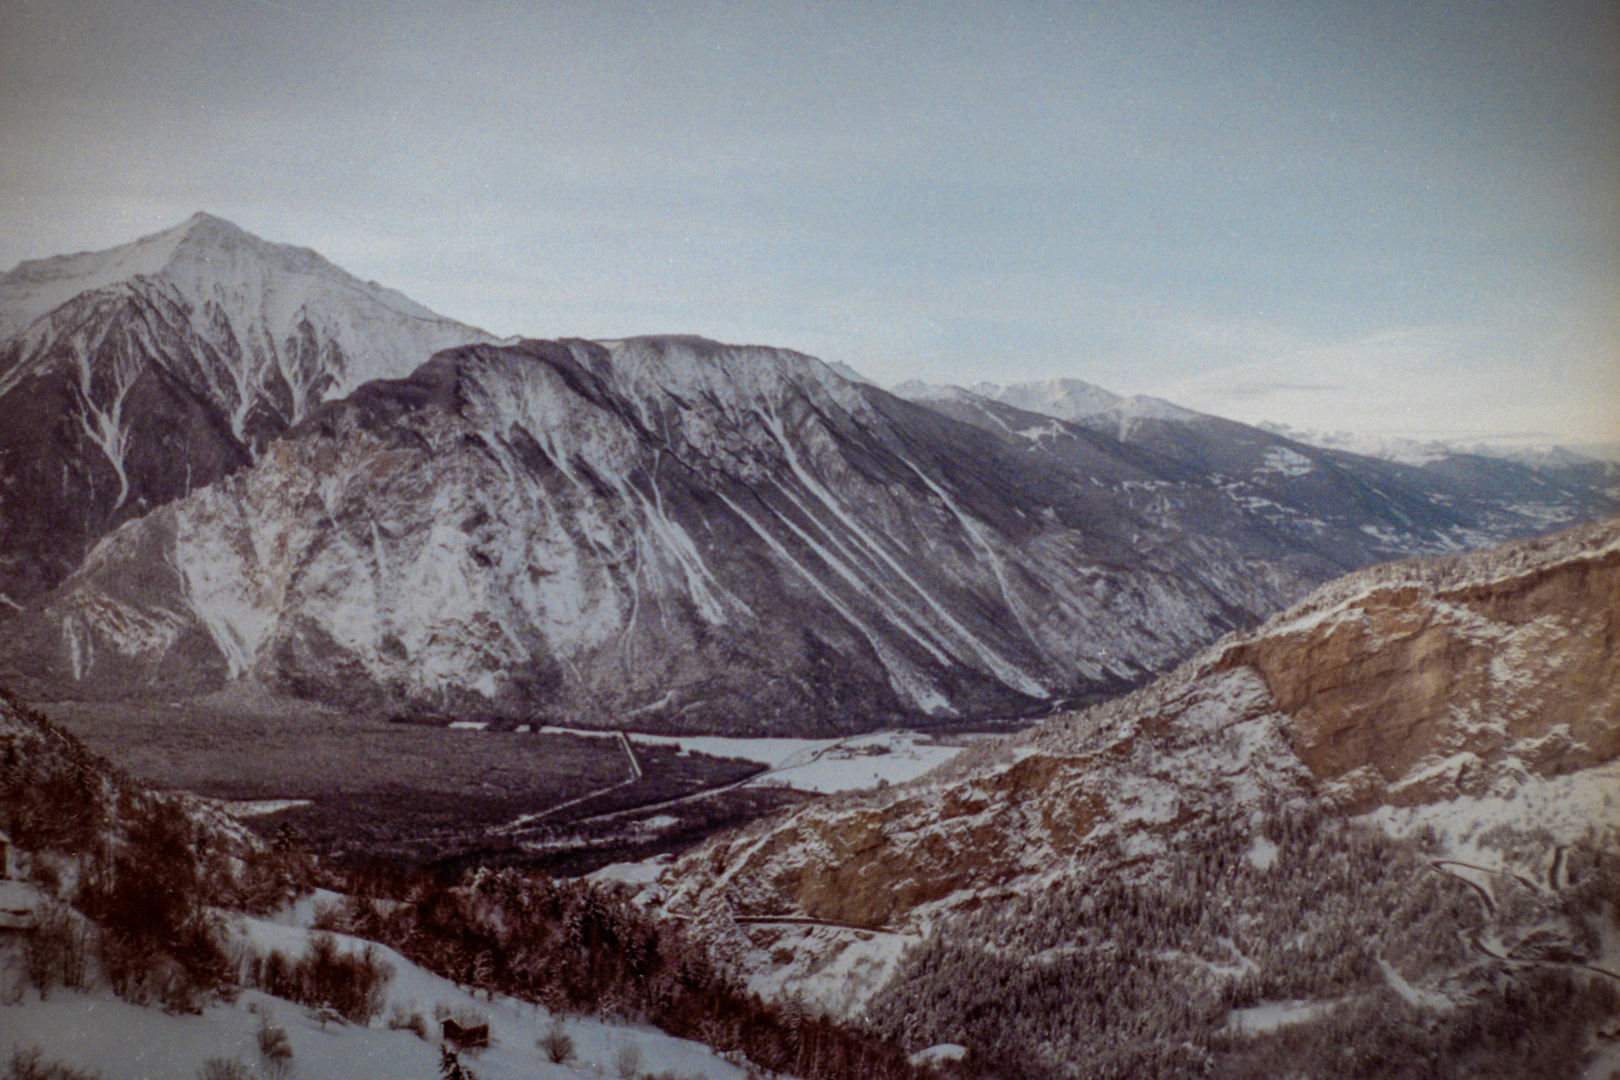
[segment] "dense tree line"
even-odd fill
[[[911,1048],[949,1041],[969,1047],[968,1070],[976,1075],[1087,1078],[1324,1075],[1344,1077],[1573,1076],[1599,1019],[1615,1014],[1614,981],[1553,964],[1503,963],[1483,955],[1473,944],[1484,931],[1510,941],[1514,929],[1599,910],[1620,898],[1616,859],[1591,850],[1572,858],[1580,879],[1565,895],[1542,897],[1527,910],[1489,912],[1468,885],[1435,870],[1419,847],[1308,809],[1274,814],[1257,827],[1247,819],[1207,822],[1151,867],[1120,871],[1121,859],[1099,859],[1096,872],[948,922],[905,958],[896,976],[867,1008],[873,1031]],[[1319,1013],[1266,1033],[1244,1034],[1229,1024],[1234,1010],[1287,1001],[1324,1003]],[[1445,985],[1451,1005],[1438,1008],[1408,1001],[1414,985]],[[1580,951],[1584,932],[1571,930],[1565,948]]]

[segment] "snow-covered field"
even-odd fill
[[[1426,827],[1433,828],[1450,857],[1497,868],[1503,859],[1499,848],[1485,839],[1497,829],[1530,834],[1545,829],[1551,844],[1571,844],[1601,831],[1620,829],[1620,762],[1550,778],[1527,776],[1510,797],[1460,797],[1450,801],[1406,807],[1382,807],[1364,817],[1396,837],[1415,835]]]
[[[7,1060],[14,1049],[40,1048],[43,1058],[116,1080],[194,1080],[210,1058],[234,1058],[265,1076],[257,1047],[261,1021],[285,1030],[293,1050],[291,1075],[301,1080],[428,1080],[439,1075],[439,1044],[387,1025],[390,1015],[422,1014],[436,1035],[435,1009],[488,1021],[493,1041],[489,1049],[462,1058],[481,1080],[564,1080],[620,1075],[621,1066],[634,1059],[638,1071],[734,1080],[745,1073],[700,1044],[673,1038],[648,1027],[564,1017],[564,1030],[575,1042],[576,1058],[567,1065],[553,1064],[536,1043],[554,1021],[544,1008],[497,996],[491,1000],[474,996],[384,947],[372,946],[393,969],[381,1018],[368,1027],[321,1021],[299,1005],[253,990],[243,991],[233,1003],[213,1003],[199,1015],[173,1015],[123,1002],[110,994],[55,991],[43,1002],[32,989],[4,996],[14,1004],[0,1005],[0,1061]],[[232,915],[239,940],[264,953],[275,947],[294,957],[305,952],[309,934],[296,917],[270,921]],[[20,983],[13,955],[3,975],[7,988]],[[366,943],[336,934],[341,947],[361,949]],[[307,914],[312,906],[306,901],[298,914]]]
[[[679,746],[684,751],[755,761],[768,766],[768,771],[752,779],[749,784],[775,784],[812,792],[827,793],[861,789],[909,781],[950,760],[963,750],[962,746],[943,745],[922,734],[909,731],[887,731],[843,739],[737,738],[714,736],[670,736],[633,734],[634,741]]]

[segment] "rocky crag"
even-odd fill
[[[1345,813],[1473,796],[1510,796],[1528,779],[1611,769],[1620,751],[1620,520],[1474,554],[1390,564],[1347,576],[1255,629],[1230,635],[1162,680],[1088,711],[1054,717],[1021,736],[967,753],[940,771],[904,787],[815,804],[706,844],[675,863],[651,894],[669,913],[703,922],[762,978],[812,981],[819,970],[850,970],[894,951],[888,938],[919,934],[940,918],[1087,874],[1114,873],[1161,858],[1185,831],[1213,819],[1305,802]]]

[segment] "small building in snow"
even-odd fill
[[[46,898],[35,885],[16,879],[19,868],[16,848],[9,835],[0,830],[0,931],[31,931],[35,924],[37,911]]]

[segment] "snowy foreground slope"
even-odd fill
[[[0,1062],[16,1048],[40,1047],[43,1059],[97,1074],[109,1080],[195,1080],[210,1059],[234,1059],[259,1072],[266,1068],[259,1047],[259,1029],[265,1023],[287,1032],[293,1075],[310,1080],[407,1080],[440,1076],[440,1042],[382,1021],[365,1026],[321,1018],[304,1006],[254,990],[243,990],[232,1002],[214,1001],[192,1016],[123,1002],[109,992],[53,991],[45,1001],[30,987],[0,1008]],[[617,1075],[621,1063],[634,1062],[639,1070],[724,1080],[745,1076],[745,1070],[698,1043],[676,1039],[649,1027],[574,1017],[562,1018],[562,1030],[574,1043],[574,1059],[557,1065],[537,1043],[552,1030],[555,1018],[541,1007],[498,996],[489,999],[422,969],[389,948],[338,935],[340,950],[371,950],[392,972],[381,1007],[381,1018],[421,1016],[435,1033],[439,1025],[434,1012],[490,1024],[491,1047],[464,1059],[482,1080],[566,1080]],[[311,932],[284,918],[278,922],[230,916],[231,931],[242,948],[296,956],[308,950]]]
[[[1335,816],[1387,807],[1436,808],[1383,811],[1367,821],[1404,822],[1395,832],[1411,835],[1427,822],[1461,842],[1490,831],[1490,816],[1533,835],[1540,823],[1517,813],[1515,795],[1570,801],[1553,840],[1530,839],[1517,856],[1539,864],[1553,859],[1555,842],[1613,854],[1620,797],[1614,770],[1620,738],[1620,524],[1619,520],[1477,554],[1391,564],[1347,576],[1252,631],[1231,635],[1163,679],[1090,711],[1054,717],[1015,739],[967,753],[928,777],[886,791],[831,799],[711,841],[678,860],[646,894],[670,914],[705,924],[754,970],[760,987],[789,986],[852,1012],[882,987],[902,944],[920,939],[951,916],[1103,877],[1146,875],[1179,851],[1199,851],[1205,827],[1235,828],[1296,806]],[[864,973],[864,987],[820,977],[828,971]],[[1255,839],[1254,857],[1263,862],[1269,841]],[[1578,815],[1600,807],[1604,814],[1586,823]]]
[[[658,1076],[728,1078],[746,1075],[744,1054],[784,1074],[833,1078],[852,1061],[882,1075],[925,1080],[897,1051],[861,1033],[760,1008],[688,935],[662,928],[612,890],[516,872],[481,872],[458,878],[354,875],[320,865],[292,844],[262,840],[203,800],[145,789],[36,713],[0,692],[0,1033],[0,1070],[17,1077],[194,1078],[233,1062],[263,1077],[438,1077],[450,1051],[479,1077]],[[345,885],[351,896],[310,888],[318,878]]]

